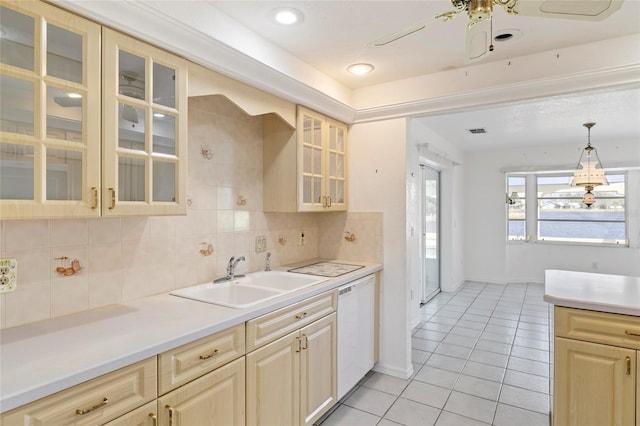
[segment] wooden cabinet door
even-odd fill
[[[298,147],[298,211],[323,211],[327,203],[325,191],[326,156],[325,150],[326,126],[324,117],[309,110],[299,107],[297,127]]]
[[[628,349],[556,337],[555,342],[555,353],[554,424],[561,425],[589,426],[608,425],[626,425],[635,423],[636,389],[636,351]]]
[[[301,361],[300,370],[300,382],[301,424],[311,425],[330,408],[335,404],[337,398],[336,365],[337,354],[336,349],[336,312],[301,329],[300,334],[302,346],[300,354]]]
[[[347,126],[343,123],[328,119],[327,124],[326,159],[325,190],[325,195],[327,198],[325,204],[326,210],[335,211],[347,211],[347,205]]]
[[[294,332],[258,349],[247,355],[247,417],[246,415],[247,425],[257,426],[262,425],[297,425],[299,421],[299,397],[300,391],[299,380],[300,340],[298,332]]]
[[[199,378],[167,394],[158,398],[158,425],[184,426],[245,425],[245,359],[242,357]]]

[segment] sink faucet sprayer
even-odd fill
[[[271,267],[270,262],[271,252],[266,252],[266,260],[265,271],[271,271]]]

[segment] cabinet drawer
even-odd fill
[[[132,410],[156,398],[156,378],[157,370],[155,357],[146,360],[96,378],[17,409],[9,412],[2,416],[0,422],[3,426],[26,425],[94,425],[103,424]]]
[[[569,308],[555,307],[555,333],[556,337],[562,337],[635,349],[640,349],[640,317],[618,314],[614,314]]]
[[[209,372],[245,354],[245,324],[234,327],[158,355],[158,390],[161,395]]]
[[[157,423],[157,403],[155,400],[148,403],[104,425],[106,426],[155,426]]]
[[[337,302],[337,295],[336,291],[331,291],[305,300],[265,315],[247,322],[247,353],[261,346],[302,327],[322,317],[335,311]]]

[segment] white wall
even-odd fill
[[[412,370],[410,344],[410,324],[409,307],[410,289],[407,284],[406,221],[406,119],[396,119],[387,121],[353,125],[349,133],[349,158],[353,159],[349,164],[349,176],[350,211],[377,211],[383,213],[383,249],[384,269],[381,274],[380,337],[380,359],[376,367],[377,371],[401,377],[410,377]]]
[[[630,171],[627,193],[636,195],[627,200],[630,247],[616,247],[573,245],[560,243],[506,242],[505,176],[502,168],[543,168],[576,163],[582,145],[567,145],[563,146],[541,146],[517,149],[504,149],[466,154],[464,159],[465,235],[464,239],[465,275],[466,280],[497,282],[543,282],[545,269],[560,269],[636,276],[640,276],[640,201],[637,196],[640,192],[640,170]],[[631,162],[640,165],[640,145],[639,140],[598,142],[597,148],[605,168]],[[593,268],[593,262],[597,262],[597,268]]]

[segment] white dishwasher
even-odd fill
[[[337,396],[339,400],[358,383],[373,366],[374,362],[375,276],[370,275],[354,281],[338,289],[337,330]]]

